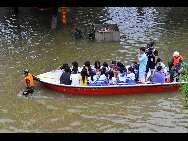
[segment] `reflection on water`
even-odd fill
[[[48,88],[35,81],[35,93],[26,97],[21,95],[24,88],[22,70],[28,68],[33,75],[40,74],[56,68],[64,63],[70,64],[76,60],[81,67],[87,59],[93,65],[95,60],[99,60],[101,63],[106,62],[110,64],[112,60],[120,61],[127,65],[131,65],[132,61],[137,60],[137,51],[141,46],[145,46],[148,42],[155,41],[157,50],[159,51],[159,56],[167,66],[167,61],[171,59],[174,51],[178,50],[187,63],[186,53],[187,54],[188,31],[187,24],[187,8],[137,7],[71,7],[67,15],[67,25],[61,25],[61,14],[58,12],[58,24],[56,29],[51,29],[50,26],[52,11],[37,11],[36,8],[28,7],[27,8],[21,7],[16,15],[11,8],[0,8],[0,82],[0,111],[3,113],[0,117],[0,132],[188,132],[184,127],[187,125],[187,112],[183,107],[184,98],[179,91],[171,92],[155,93],[100,96],[86,96],[62,93]],[[87,34],[92,32],[92,24],[117,23],[121,34],[121,41],[117,42],[97,43],[93,40],[89,39]],[[83,35],[82,39],[76,39],[74,33],[76,28],[82,31]]]

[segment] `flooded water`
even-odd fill
[[[102,133],[151,132],[187,132],[188,119],[187,110],[183,108],[184,100],[184,96],[179,91],[156,93],[148,93],[101,96],[78,95],[62,93],[51,89],[44,86],[38,82],[35,82],[35,93],[26,97],[21,95],[24,89],[22,70],[26,68],[34,75],[40,74],[54,69],[67,62],[71,67],[71,63],[76,60],[81,67],[87,59],[92,65],[96,59],[102,63],[106,61],[109,65],[112,60],[120,61],[127,65],[131,65],[132,61],[137,60],[137,52],[139,48],[152,41],[156,41],[156,48],[159,52],[159,56],[165,65],[172,58],[173,52],[177,50],[183,56],[185,61],[188,62],[187,56],[188,52],[188,8],[152,7],[80,7],[70,7],[70,12],[67,12],[67,24],[61,25],[61,13],[58,13],[58,22],[56,30],[51,28],[52,11],[37,11],[37,8],[29,7],[25,8],[21,6],[18,13],[14,13],[12,8],[4,8],[0,7],[0,50],[1,54],[0,63],[0,109],[1,113],[0,118],[0,132],[60,132],[73,133],[88,132],[93,133],[97,132]],[[92,24],[102,24],[104,23],[116,23],[119,28],[121,38],[120,42],[112,42],[100,43],[88,38],[87,34],[92,32]],[[82,38],[76,39],[74,33],[76,28],[82,31]]]

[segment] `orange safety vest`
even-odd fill
[[[180,55],[179,56],[177,59],[175,56],[173,56],[174,60],[173,64],[174,64],[175,67],[178,63],[179,65],[179,60],[184,58]]]
[[[24,80],[26,87],[27,87],[26,79],[29,79],[30,80],[29,85],[30,87],[34,86],[33,79],[33,78],[32,74],[28,73],[28,76],[24,78],[23,82]]]

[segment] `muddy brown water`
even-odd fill
[[[156,48],[159,52],[159,56],[165,65],[172,57],[173,52],[177,50],[183,56],[185,61],[188,62],[187,56],[188,52],[188,18],[187,16],[188,8],[168,7],[144,7],[140,8],[134,7],[70,7],[70,12],[67,12],[67,24],[61,25],[61,14],[58,12],[58,23],[56,29],[51,29],[50,26],[52,11],[37,11],[35,7],[21,7],[16,15],[13,11],[13,8],[9,7],[4,8],[0,7],[0,49],[1,53],[0,64],[0,132],[56,132],[77,133],[84,132],[97,133],[95,132],[103,133],[150,132],[187,132],[186,128],[188,121],[187,110],[183,108],[184,100],[184,96],[178,91],[154,93],[145,93],[114,95],[105,96],[101,95],[97,96],[68,94],[56,91],[46,87],[35,81],[35,93],[26,97],[22,95],[22,91],[25,89],[21,72],[23,69],[28,68],[32,74],[37,75],[55,69],[64,63],[70,64],[76,60],[81,67],[87,59],[93,65],[95,60],[99,60],[101,63],[106,62],[110,64],[112,60],[120,61],[127,65],[131,65],[132,61],[137,60],[137,51],[142,46],[146,46],[147,42],[156,41]],[[88,38],[88,33],[92,32],[92,24],[102,24],[105,23],[117,23],[120,31],[121,38],[120,42],[114,42],[98,43],[93,40]],[[82,31],[82,39],[76,39],[74,33],[76,28]]]

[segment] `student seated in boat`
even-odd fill
[[[108,74],[108,76],[105,80],[108,85],[117,85],[117,82],[115,76],[114,78],[114,74],[113,71],[110,71],[106,74]]]
[[[120,62],[117,63],[118,69],[121,67],[125,68],[124,69],[124,73],[125,71],[127,74],[127,70],[125,66]]]
[[[113,71],[115,79],[116,77],[117,79],[118,71],[118,66],[116,65],[116,61],[112,61],[111,65],[109,67],[111,71]]]
[[[128,71],[126,79],[126,83],[129,85],[136,85],[135,76],[135,74],[133,72],[133,68],[130,67],[129,66]]]
[[[71,85],[70,75],[71,75],[70,71],[70,67],[67,65],[66,64],[65,68],[62,69],[63,74],[61,75],[60,80],[60,84]]]
[[[126,83],[126,72],[124,72],[124,68],[122,67],[121,66],[118,70],[118,74],[117,83]]]
[[[89,71],[93,70],[92,69],[90,66],[90,63],[91,62],[87,61],[83,64],[86,65],[82,68],[85,69],[86,69],[87,73],[87,78],[89,75]]]
[[[139,63],[138,65],[137,61],[134,61],[132,65],[130,66],[133,70],[133,72],[135,75],[135,81],[138,82],[139,80]]]
[[[97,79],[96,74],[95,76],[93,71],[90,71],[89,74],[89,76],[87,80],[88,86],[97,86]]]
[[[78,65],[79,64],[75,61],[73,62],[72,63],[71,71],[75,68],[77,68],[77,72],[78,70],[77,74],[79,72]]]
[[[97,86],[107,86],[107,84],[105,80],[106,78],[105,74],[103,73],[101,69],[96,73],[97,80],[96,83],[97,81]]]
[[[102,69],[102,73],[103,73],[107,76],[108,76],[108,72],[110,69],[107,63],[105,62],[104,61],[101,71]]]
[[[164,72],[165,65],[162,63],[162,59],[158,58],[156,64],[155,68],[155,72],[159,71],[157,69],[158,65],[159,66],[163,67],[162,68],[161,72]]]
[[[101,69],[100,62],[99,61],[95,61],[95,63],[93,67],[92,68],[92,69],[95,75],[96,73],[97,72]]]
[[[87,69],[84,67],[81,72],[81,76],[79,76],[80,87],[81,86],[87,86],[87,80],[88,74],[87,73]]]
[[[62,65],[64,66],[59,66],[56,70],[52,70],[52,72],[54,72],[59,69],[63,71],[62,69],[64,69],[66,65],[67,66],[69,65],[66,63],[64,64]],[[71,69],[69,71],[71,74]]]
[[[80,73],[76,73],[78,72],[78,69],[75,67],[74,69],[73,67],[70,77],[71,82],[72,80],[71,85],[79,86],[80,85],[79,80]]]
[[[155,78],[155,83],[165,83],[165,75],[162,71],[162,66],[158,66],[157,68],[158,72],[153,74],[153,78]]]

